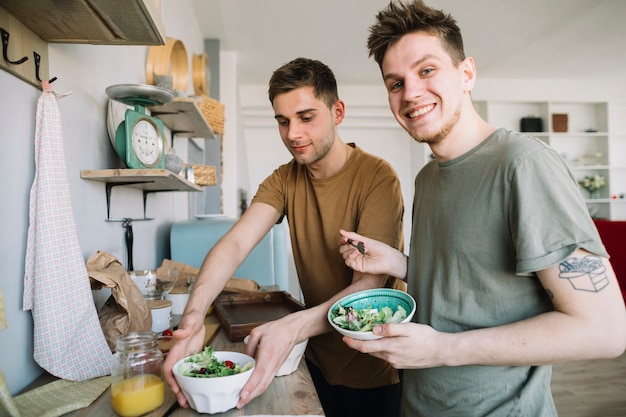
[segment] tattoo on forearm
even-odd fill
[[[591,255],[582,258],[572,257],[562,262],[559,266],[559,274],[560,278],[568,280],[574,289],[583,291],[598,292],[605,288],[609,284],[609,280],[606,274],[606,269],[600,257]]]

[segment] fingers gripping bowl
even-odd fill
[[[174,364],[173,369],[175,378],[191,408],[200,413],[207,413],[211,414],[223,412],[234,408],[238,402],[241,390],[250,377],[255,367],[255,359],[240,352],[221,351],[213,352],[213,348],[209,347],[202,352],[182,359]]]
[[[308,338],[296,344],[294,347],[293,347],[285,361],[278,370],[275,376],[281,376],[288,375],[296,371],[303,356],[305,352],[308,342]],[[244,343],[248,345],[249,336],[244,337]]]
[[[384,288],[377,288],[357,292],[344,297],[336,302],[328,311],[327,316],[329,322],[333,328],[343,335],[361,340],[371,340],[380,339],[381,337],[371,332],[375,325],[386,323],[401,323],[410,322],[416,310],[416,303],[411,295],[403,291]]]

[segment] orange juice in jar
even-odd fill
[[[157,334],[151,331],[143,332],[133,332],[119,337],[116,342],[116,352],[112,359],[111,376],[111,387],[112,405],[117,414],[123,417],[136,417],[158,408],[164,401],[164,383],[160,373],[163,360],[162,352],[158,349]]]
[[[138,375],[114,384],[111,388],[113,409],[121,416],[126,417],[139,416],[157,408],[162,404],[164,397],[164,385],[163,380],[158,376],[150,374],[146,375]]]

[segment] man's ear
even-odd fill
[[[472,57],[468,57],[462,61],[459,66],[463,74],[464,91],[471,91],[475,85],[476,77],[476,68]]]
[[[343,119],[345,115],[345,103],[341,100],[337,100],[334,104],[331,110],[333,113],[335,120],[335,125],[337,125],[341,124]]]

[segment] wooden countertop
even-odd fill
[[[233,409],[223,413],[213,414],[213,416],[229,417],[259,415],[324,415],[307,367],[303,358],[296,372],[289,375],[274,378],[267,390],[260,396],[256,398],[242,410]],[[111,405],[110,386],[98,399],[88,407],[66,414],[65,417],[118,417]],[[177,401],[166,383],[165,399],[162,405],[158,409],[144,415],[141,417],[181,417],[206,416],[206,414],[199,414],[190,408],[184,409],[177,406]],[[246,349],[243,342],[231,342],[223,330],[219,329],[211,343],[218,350],[228,350],[242,352]],[[51,381],[55,378],[48,375],[48,380],[44,377],[40,378],[31,388]],[[206,320],[206,324],[212,324],[217,322],[215,315],[209,315]]]

